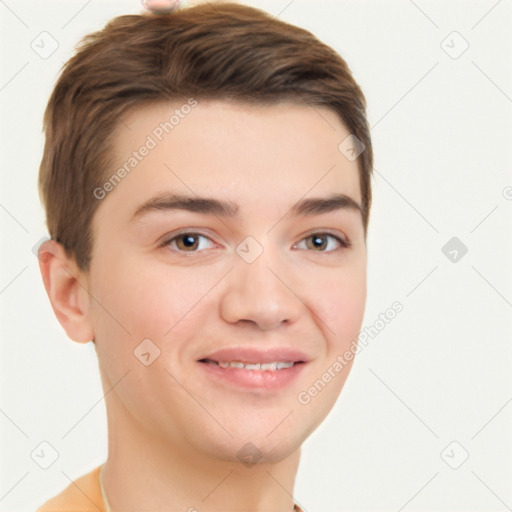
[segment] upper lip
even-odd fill
[[[245,363],[260,363],[283,362],[307,362],[308,358],[306,354],[294,348],[280,347],[263,349],[234,347],[235,348],[226,348],[215,351],[199,359],[199,361],[207,359],[217,362],[224,361],[237,361]]]

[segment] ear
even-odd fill
[[[69,257],[61,244],[53,240],[47,240],[40,245],[38,253],[39,265],[45,288],[56,316],[69,338],[77,342],[85,343],[94,340],[94,334],[89,316],[89,307],[90,299],[87,289],[87,276],[77,266],[75,260]]]

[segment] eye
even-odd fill
[[[190,232],[183,232],[176,235],[169,239],[167,239],[161,243],[160,247],[168,246],[179,252],[198,252],[198,248],[202,249],[209,248],[203,244],[200,243],[200,239],[212,241],[207,237],[198,233]]]
[[[317,252],[333,252],[337,249],[336,244],[338,244],[338,248],[349,248],[351,245],[349,241],[342,238],[329,233],[318,232],[311,234],[302,240],[299,244],[306,241],[306,249],[313,249]],[[329,243],[329,239],[333,240],[333,242]]]
[[[199,252],[214,245],[210,238],[199,233],[191,232],[181,232],[168,239],[164,240],[159,247],[169,246],[176,252]],[[312,249],[316,252],[324,252],[328,253],[333,252],[338,248],[347,248],[351,247],[350,242],[341,237],[329,233],[321,232],[313,233],[303,239],[295,247],[301,249],[305,248],[300,246],[301,243],[306,242],[306,249]],[[201,243],[202,240],[209,241],[211,245],[207,243]]]

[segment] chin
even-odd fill
[[[270,428],[266,427],[255,429],[254,424],[249,431],[243,432],[239,429],[235,431],[231,430],[233,437],[224,436],[222,440],[217,439],[217,444],[213,439],[208,447],[214,457],[230,462],[241,463],[248,467],[258,464],[274,464],[284,460],[299,449],[306,436],[301,436],[298,428],[291,429],[290,424],[278,426],[274,425]]]

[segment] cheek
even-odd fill
[[[157,263],[145,266],[127,261],[113,269],[99,269],[94,279],[93,293],[95,300],[96,327],[108,329],[112,334],[112,329],[124,339],[128,336],[126,331],[130,332],[130,338],[134,341],[139,338],[161,338],[183,319],[187,317],[211,286],[211,282],[202,273],[192,269],[161,266]]]
[[[308,382],[309,386],[298,396],[298,400],[301,405],[312,405],[315,409],[315,416],[319,422],[323,420],[331,410],[339,396],[349,375],[355,359],[354,355],[357,348],[357,342],[364,316],[366,300],[366,269],[362,266],[353,266],[350,272],[339,272],[334,278],[332,272],[328,279],[323,280],[324,289],[318,291],[311,307],[318,327],[323,333],[325,341],[325,350],[324,357],[312,367]]]
[[[317,280],[318,285],[315,294],[311,296],[310,302],[312,311],[319,327],[323,332],[328,343],[327,350],[338,352],[344,350],[359,334],[364,316],[367,290],[366,285],[366,272],[364,267],[359,267],[346,272],[340,272],[336,275],[330,274],[323,279]]]

